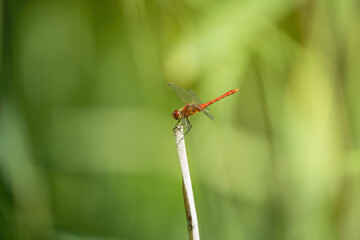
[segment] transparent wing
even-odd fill
[[[197,95],[194,91],[190,90],[189,91],[189,92],[191,96],[193,99],[193,101],[197,104],[202,104],[203,102]],[[210,112],[208,108],[204,109],[201,111],[208,117],[212,120],[214,120],[214,118],[212,114]]]
[[[214,120],[214,118],[212,114],[210,113],[209,109],[203,109],[202,112],[212,120]]]
[[[203,102],[197,95],[194,91],[190,89],[189,91],[188,91],[191,97],[194,104],[202,104]]]
[[[194,103],[194,101],[188,90],[185,89],[174,83],[168,83],[169,87],[175,92],[176,92],[179,97],[181,98],[184,103],[190,103],[188,104]]]

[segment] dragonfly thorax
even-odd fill
[[[181,118],[181,114],[179,110],[174,110],[172,114],[172,116],[175,120],[179,120]]]

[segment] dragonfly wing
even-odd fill
[[[182,99],[183,102],[188,104],[193,103],[193,99],[188,90],[186,90],[178,85],[174,83],[168,83],[169,87],[175,92],[176,92],[178,96]]]
[[[189,91],[188,91],[192,99],[194,104],[202,104],[203,102],[197,95],[194,91],[190,89]]]
[[[193,100],[196,104],[202,104],[203,102],[197,95],[194,91],[190,90],[189,91],[189,92]],[[212,120],[214,120],[214,118],[212,114],[210,112],[208,108],[204,109],[202,109],[202,112],[208,117]]]
[[[214,120],[214,117],[213,116],[208,109],[203,109],[202,112],[212,120]]]

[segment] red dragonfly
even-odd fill
[[[170,88],[175,91],[178,95],[186,104],[184,107],[178,110],[174,110],[172,114],[173,119],[178,120],[175,126],[175,129],[179,124],[186,127],[187,129],[184,136],[189,132],[192,126],[188,118],[192,116],[201,111],[202,112],[211,119],[214,120],[214,117],[210,114],[209,109],[206,109],[208,106],[220,100],[237,92],[240,89],[235,89],[231,90],[220,96],[206,103],[202,103],[198,96],[191,90],[187,90],[173,83],[169,83]]]

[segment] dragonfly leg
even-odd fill
[[[186,130],[184,134],[184,136],[189,132],[192,127],[191,123],[190,122],[187,118],[182,118],[175,124],[174,129],[178,128],[179,130],[179,125],[183,125]]]
[[[191,130],[192,126],[189,120],[186,118],[185,121],[187,129],[184,135],[184,136]]]
[[[182,120],[183,122],[183,120],[184,119],[180,118],[175,125],[173,129],[174,129],[178,128],[179,130],[179,124]]]
[[[182,125],[183,126],[187,129],[188,129],[188,124],[185,118],[180,118],[175,125],[173,129],[175,130],[176,129],[180,130],[180,126]],[[184,135],[185,137],[185,134]]]
[[[179,123],[184,119],[180,118],[175,125],[176,128],[179,124]]]

